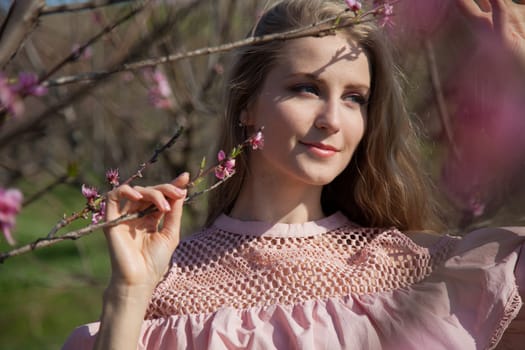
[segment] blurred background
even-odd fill
[[[145,170],[135,184],[152,184],[168,181],[184,170],[197,173],[203,155],[212,161],[217,132],[217,120],[222,112],[224,80],[231,54],[227,52],[196,57],[146,68],[122,70],[124,64],[217,45],[243,39],[262,11],[274,1],[256,0],[99,1],[4,1],[0,2],[0,98],[3,110],[0,116],[0,189],[20,189],[24,196],[24,204],[16,220],[13,236],[19,246],[45,236],[62,217],[82,209],[86,203],[81,193],[81,184],[95,186],[101,191],[108,191],[104,176],[107,169],[118,168],[123,179],[127,178],[183,125],[185,131],[174,146],[162,154],[157,162]],[[395,15],[383,26],[395,51],[398,66],[403,73],[406,98],[411,115],[422,136],[421,146],[425,156],[420,169],[432,177],[443,204],[443,216],[450,232],[461,234],[477,227],[501,225],[523,225],[525,197],[525,63],[519,60],[483,22],[465,18],[453,0],[401,0],[395,4]],[[0,267],[0,349],[57,349],[74,327],[97,319],[101,308],[101,296],[109,275],[108,260],[102,234],[96,232],[89,236],[7,259]],[[19,73],[32,73],[45,78],[46,91],[27,91],[24,99],[8,98],[6,86],[23,80]],[[187,206],[184,219],[184,234],[189,234],[203,223],[206,207],[204,197]],[[78,49],[105,28],[122,21],[83,50]],[[90,218],[78,221],[61,231],[66,232],[89,224]],[[0,236],[0,252],[13,248]]]

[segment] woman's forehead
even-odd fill
[[[347,36],[341,35],[332,35],[323,37],[308,37],[291,40],[285,43],[277,58],[279,67],[281,68],[283,74],[288,71],[290,74],[297,73],[307,73],[313,75],[321,75],[328,72],[334,72],[344,77],[347,73],[364,85],[370,85],[370,69],[368,59],[362,46],[352,39]]]

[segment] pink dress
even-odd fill
[[[155,290],[145,317],[139,342],[138,349],[382,349],[493,349],[521,308],[520,288],[525,288],[525,258],[519,258],[525,239],[525,228],[476,230],[462,238],[424,234],[406,235],[395,229],[361,228],[350,222],[340,212],[318,221],[301,224],[269,224],[261,222],[243,222],[223,215],[210,227],[181,242],[174,254],[171,268]],[[91,349],[98,327],[96,322],[76,329],[65,343],[64,349]]]

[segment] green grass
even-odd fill
[[[109,275],[109,266],[104,239],[100,232],[95,232],[89,236],[73,242],[64,242],[25,255],[10,258],[0,265],[0,349],[55,349],[59,348],[72,330],[77,326],[97,319],[100,313],[102,293]],[[65,186],[61,186],[45,197],[24,208],[18,218],[15,236],[19,245],[30,242],[39,237],[43,237],[64,213],[70,213],[81,208],[84,203],[78,190]],[[5,251],[11,248],[1,239],[0,250]],[[69,229],[85,225],[86,220]]]

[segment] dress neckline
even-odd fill
[[[351,225],[356,226],[347,219],[345,215],[339,212],[333,214],[315,221],[310,221],[303,223],[290,224],[282,223],[273,223],[261,221],[244,221],[230,217],[225,214],[220,215],[212,225],[216,228],[228,232],[241,235],[246,235],[268,237],[305,237],[318,235],[344,226]]]

